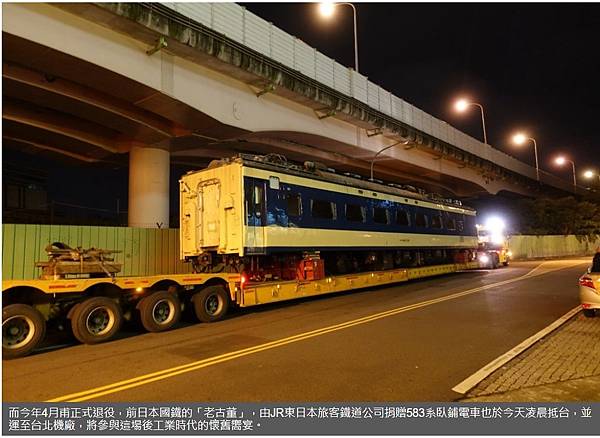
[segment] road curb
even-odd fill
[[[538,342],[541,339],[554,331],[580,312],[582,306],[578,305],[549,325],[502,355],[490,362],[470,376],[452,388],[453,391],[464,395],[482,381],[498,369]]]

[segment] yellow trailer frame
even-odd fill
[[[141,293],[162,281],[172,281],[183,287],[199,286],[216,279],[228,284],[230,299],[241,307],[246,307],[274,302],[383,285],[404,282],[415,279],[441,275],[480,267],[476,261],[458,264],[452,264],[359,273],[347,275],[330,276],[320,280],[304,281],[275,281],[256,283],[244,283],[241,274],[220,273],[181,274],[127,277],[117,277],[19,280],[2,281],[2,293],[22,287],[32,288],[48,294],[82,293],[96,285],[109,284],[124,290],[133,290]]]
[[[459,264],[448,264],[422,267],[360,273],[348,275],[331,276],[321,280],[303,281],[296,281],[253,283],[246,283],[243,288],[236,289],[236,301],[240,306],[245,307],[299,298],[346,291],[409,281],[415,279],[441,275],[471,269],[476,269],[480,264],[476,261]]]
[[[84,292],[91,287],[102,284],[111,285],[118,287],[124,290],[134,289],[141,292],[146,289],[152,287],[158,283],[165,280],[174,282],[182,286],[196,286],[201,285],[211,280],[220,279],[224,282],[228,283],[230,291],[234,291],[236,285],[240,280],[240,274],[222,273],[203,273],[199,274],[180,274],[145,276],[119,277],[82,278],[19,280],[14,280],[2,281],[2,290],[5,292],[18,287],[24,287],[33,288],[48,294],[73,293],[79,293]],[[236,297],[232,293],[232,299]]]

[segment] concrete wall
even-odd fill
[[[34,279],[39,277],[40,269],[35,267],[35,262],[48,260],[44,248],[50,243],[59,241],[73,247],[112,249],[121,251],[115,259],[123,265],[120,275],[147,275],[191,272],[191,266],[179,260],[179,229],[152,229],[121,227],[71,226],[24,224],[2,224],[2,276],[2,280],[21,279]]]
[[[600,246],[600,237],[590,240],[582,236],[568,235],[569,236],[556,235],[537,236],[531,235],[516,235],[509,238],[509,247],[513,254],[513,259],[521,259],[543,257],[582,256],[592,255],[595,251],[596,247]]]

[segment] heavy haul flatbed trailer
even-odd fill
[[[191,306],[200,322],[210,322],[222,319],[231,305],[246,307],[275,302],[403,282],[414,279],[446,274],[479,267],[478,261],[470,262],[332,276],[310,281],[271,281],[258,283],[248,282],[245,275],[221,273],[162,275],[142,277],[124,277],[80,278],[3,281],[3,358],[8,359],[27,355],[43,341],[48,323],[65,328],[69,323],[74,336],[83,343],[94,344],[112,339],[119,330],[123,320],[138,319],[147,331],[158,332],[170,329],[179,321],[184,306]]]

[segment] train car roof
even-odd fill
[[[362,179],[360,175],[355,175],[350,173],[340,174],[322,164],[308,161],[302,165],[290,162],[281,155],[258,155],[240,154],[239,156],[212,161],[207,168],[221,167],[236,162],[248,167],[263,169],[312,179],[316,179],[341,185],[404,197],[456,207],[475,212],[473,208],[463,205],[460,201],[439,197],[433,194],[421,193],[401,188],[413,186],[394,184],[388,185],[381,181],[371,181]]]

